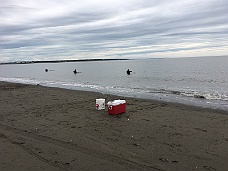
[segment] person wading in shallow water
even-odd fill
[[[129,75],[130,75],[132,71],[130,71],[129,69],[126,71],[128,76]]]
[[[76,74],[77,72],[76,68],[73,72]]]

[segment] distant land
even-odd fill
[[[120,58],[114,59],[89,59],[67,60],[53,60],[37,61],[22,61],[6,62],[0,62],[0,65],[7,64],[25,64],[42,63],[53,63],[70,62],[78,62],[95,61],[104,61],[121,60],[135,60],[154,59],[152,60],[157,59],[173,59],[171,58],[166,58],[160,57],[156,58],[152,57],[154,58],[141,58],[121,59]],[[228,55],[221,55],[219,56],[200,56],[184,57],[181,58],[201,58],[218,57],[228,57]],[[173,58],[175,58],[174,56]]]
[[[0,63],[0,65],[7,64],[26,64],[41,63],[54,63],[69,62],[77,62],[92,61],[103,61],[118,60],[130,60],[128,59],[82,59],[80,60],[58,60],[42,61],[20,61],[10,62],[6,62]]]

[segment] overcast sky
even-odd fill
[[[206,56],[213,56],[228,55],[228,0],[0,0],[0,62],[31,60],[48,60],[102,58],[148,58],[171,57]]]

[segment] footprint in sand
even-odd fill
[[[210,166],[203,166],[204,169],[209,170],[216,170],[216,169]]]

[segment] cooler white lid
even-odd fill
[[[115,101],[110,101],[106,104],[109,105],[116,106],[117,105],[126,103],[126,101],[124,100],[113,100]]]

